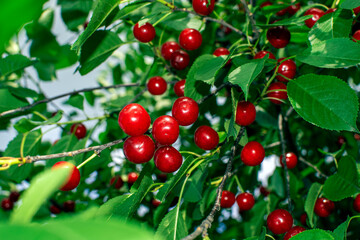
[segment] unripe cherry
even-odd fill
[[[178,138],[179,134],[179,125],[175,118],[168,116],[164,115],[159,117],[154,121],[152,131],[152,135],[155,141],[162,145],[170,145],[174,143]]]
[[[74,189],[79,185],[80,181],[80,173],[77,167],[71,163],[69,162],[63,161],[59,161],[52,166],[52,169],[61,168],[70,168],[71,170],[68,178],[65,182],[60,189],[62,191],[69,191]]]
[[[222,191],[222,192],[220,204],[221,208],[231,208],[235,202],[235,194],[229,191],[226,190]]]
[[[182,156],[174,147],[170,146],[164,146],[156,150],[154,157],[154,161],[157,168],[161,171],[166,173],[170,173],[174,172],[179,169],[182,163]]]
[[[127,105],[121,110],[119,114],[118,121],[120,127],[127,135],[132,136],[138,136],[142,135],[147,131],[150,126],[151,121],[150,116],[146,110],[140,105],[136,103],[132,103]]]
[[[265,156],[265,151],[262,145],[259,143],[255,141],[250,141],[252,142],[248,142],[244,147],[241,152],[241,159],[244,164],[248,166],[256,166],[260,164],[263,160]]]
[[[245,101],[239,101],[237,107],[236,112],[235,123],[241,126],[247,126],[251,124],[255,121],[256,115],[256,111],[255,107],[251,102]]]
[[[161,77],[160,76],[156,76],[151,78],[150,78],[147,84],[147,88],[149,92],[153,95],[161,95],[165,92],[167,88],[167,84],[165,80]]]
[[[155,29],[152,24],[151,24],[148,22],[141,26],[139,26],[139,23],[136,23],[133,30],[133,35],[134,33],[135,38],[141,42],[146,43],[152,41],[155,37],[156,33]]]
[[[183,126],[187,126],[192,124],[197,120],[199,112],[199,108],[197,103],[192,99],[188,97],[179,97],[174,103],[172,109],[172,114],[174,118],[178,121],[179,125]]]
[[[149,136],[145,135],[140,135],[142,136],[136,136],[127,138],[124,143],[123,149],[125,157],[131,162],[136,163],[134,164],[139,164],[147,162],[151,160],[154,154],[155,149],[155,145],[153,141]]]
[[[179,81],[174,84],[174,90],[175,94],[179,97],[183,97],[184,96],[184,92],[186,80],[184,79],[183,79]]]
[[[196,145],[200,148],[204,150],[210,150],[215,149],[219,142],[219,137],[217,132],[215,130],[208,126],[201,126],[197,128],[194,135],[194,140]]]

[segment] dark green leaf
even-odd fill
[[[21,70],[35,63],[23,55],[18,54],[16,55],[10,55],[2,59],[0,59],[0,77],[3,76],[5,76],[19,70]]]
[[[203,81],[204,82],[208,84],[213,85],[215,81],[215,77],[217,72],[220,70],[223,65],[225,61],[222,57],[216,57],[212,55],[203,55],[202,61],[197,62],[197,70],[194,75],[195,80]],[[203,56],[208,56],[206,57]]]
[[[78,31],[78,27],[84,24],[88,16],[89,12],[92,8],[94,1],[90,0],[59,0],[58,3],[61,7],[61,16],[64,22],[70,30],[74,31]]]
[[[322,185],[318,183],[313,183],[311,186],[305,201],[305,211],[307,214],[307,216],[310,227],[314,227],[313,217],[314,215],[314,209],[315,203],[322,189]]]
[[[14,128],[18,131],[22,133],[28,132],[32,130],[34,128],[38,126],[46,125],[55,123],[59,121],[62,117],[62,112],[58,112],[55,116],[51,118],[46,121],[39,122],[37,121],[33,121],[27,118],[23,118],[18,121],[18,122],[14,124]]]
[[[83,96],[79,94],[74,94],[76,95],[71,95],[67,101],[66,100],[66,104],[68,104],[76,108],[83,110],[84,108],[84,106],[83,101],[84,103],[84,98]]]
[[[155,236],[155,239],[162,238],[162,237],[167,240],[176,240],[181,239],[187,236],[188,232],[185,221],[186,212],[179,212],[177,215],[177,208],[174,208],[164,217],[159,226]]]
[[[25,101],[15,97],[11,94],[9,90],[5,89],[0,89],[0,112],[2,112],[13,109],[25,106],[29,104]]]
[[[355,218],[360,218],[360,215],[357,215],[359,216],[348,217],[346,221],[341,224],[333,231],[333,235],[335,238],[335,240],[346,240],[347,238],[346,239],[347,234],[347,230],[351,220]]]
[[[290,102],[299,115],[305,120],[315,125],[326,129],[335,130],[340,130],[357,131],[356,122],[357,114],[359,106],[357,97],[355,91],[350,88],[346,83],[335,77],[331,76],[308,74],[309,75],[304,75],[288,83],[287,90]]]

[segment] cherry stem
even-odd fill
[[[76,167],[79,169],[87,163],[89,162],[97,156],[99,155],[95,152],[95,153],[90,156],[89,158],[84,161],[79,165]]]
[[[189,151],[180,151],[180,154],[188,154],[196,156],[197,158],[201,158],[202,156],[196,153]]]
[[[173,235],[175,240],[176,239],[177,225],[179,214],[181,203],[182,198],[185,187],[188,180],[190,176],[190,173],[187,173],[181,189],[178,201],[176,210],[175,223],[174,235]]]
[[[241,184],[237,175],[234,176],[234,177],[237,184],[237,185],[242,193],[245,192]]]

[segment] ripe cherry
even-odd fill
[[[268,29],[267,34],[267,38],[271,45],[275,47],[276,48],[282,48],[286,47],[290,40],[291,36],[290,32],[286,27],[280,26],[276,26],[278,27],[275,27]]]
[[[236,124],[240,125],[241,126],[247,126],[254,122],[256,117],[256,111],[255,107],[251,102],[245,101],[239,101],[237,107],[236,112],[236,116],[235,120]]]
[[[10,201],[15,202],[17,202],[20,196],[19,192],[15,191],[12,191],[9,196]]]
[[[307,224],[307,215],[308,214],[304,213],[300,216],[300,221],[302,224],[302,225],[306,226]]]
[[[186,50],[195,50],[199,48],[201,46],[202,42],[202,36],[198,30],[190,28],[185,28],[180,34],[179,38],[179,42],[180,46]]]
[[[118,175],[113,177],[110,180],[110,186],[114,186],[115,189],[120,189],[123,185],[124,183],[121,177],[121,176]]]
[[[356,42],[360,40],[360,30],[358,30],[353,34],[352,39],[355,43]]]
[[[273,5],[272,2],[268,1],[263,2],[260,6],[260,8],[264,8],[264,7]]]
[[[221,47],[217,48],[213,53],[213,55],[218,56],[216,57],[223,56],[227,56],[231,53],[230,52],[228,49]],[[231,63],[231,59],[229,59],[226,64],[227,65],[229,65]]]
[[[161,54],[165,60],[171,60],[172,54],[176,51],[181,49],[179,44],[177,42],[173,41],[168,41],[163,44],[161,50]]]
[[[235,194],[229,191],[226,190],[222,191],[222,192],[220,204],[221,208],[231,208],[235,202]]]
[[[155,208],[159,206],[161,203],[162,202],[157,199],[152,199],[152,204]]]
[[[129,185],[131,185],[135,183],[139,176],[138,173],[134,172],[130,172],[128,175],[128,181],[127,181]]]
[[[272,59],[276,60],[276,57],[271,52],[267,51],[259,51],[254,57],[254,59],[260,59],[264,58],[268,53],[269,55],[269,59]]]
[[[179,81],[174,84],[174,90],[175,94],[179,97],[183,97],[184,96],[184,92],[186,80],[184,79],[183,79]]]
[[[287,11],[289,14],[291,16],[298,12],[299,11],[301,7],[300,3],[296,3],[295,5],[292,5],[287,8]]]
[[[294,236],[306,230],[306,229],[300,226],[295,226],[291,228],[285,235],[283,239],[284,240],[288,240]]]
[[[168,116],[164,115],[159,117],[154,121],[152,131],[152,135],[155,141],[162,145],[170,145],[174,143],[178,138],[179,134],[179,125],[175,118]]]
[[[174,147],[170,146],[163,146],[165,147],[160,147],[155,153],[154,160],[156,167],[161,171],[166,173],[170,173],[174,172],[179,169],[182,163],[182,156]]]
[[[204,150],[210,150],[216,148],[219,142],[219,138],[218,134],[215,130],[208,126],[201,126],[197,128],[194,135],[194,140],[196,145],[200,148]]]
[[[54,205],[51,205],[49,209],[51,213],[56,214],[57,214],[61,213],[61,209],[58,207]]]
[[[355,15],[358,15],[360,12],[360,6],[353,9]]]
[[[186,68],[189,65],[190,59],[189,55],[184,51],[180,50],[177,50],[172,54],[170,63],[172,67],[178,70],[182,70]]]
[[[270,194],[270,191],[263,186],[260,186],[260,190],[259,188],[261,194],[266,197]]]
[[[360,194],[358,194],[354,200],[353,205],[355,211],[360,212]]]
[[[130,137],[125,140],[123,148],[124,154],[127,159],[131,162],[136,163],[134,164],[139,164],[147,162],[151,160],[154,154],[155,149],[155,145],[153,141],[149,136],[145,135],[141,135],[141,136]]]
[[[250,141],[252,142],[248,142],[244,147],[241,152],[241,159],[244,164],[248,166],[256,166],[260,164],[263,160],[265,156],[265,151],[262,145],[259,143],[255,141]]]
[[[292,169],[296,167],[298,160],[297,156],[293,152],[290,152],[286,153],[286,159],[285,157],[286,163],[286,165],[288,169]],[[282,167],[284,167],[283,160],[283,155],[281,155],[280,158],[280,163]]]
[[[199,112],[199,108],[197,103],[192,99],[188,97],[179,97],[174,103],[172,109],[172,114],[174,118],[178,121],[179,125],[183,126],[187,126],[192,124],[197,120]]]
[[[136,23],[133,30],[133,35],[134,33],[135,38],[141,42],[146,43],[152,41],[155,37],[156,33],[155,28],[148,22],[143,25],[139,27],[139,23]]]
[[[291,228],[293,224],[293,219],[290,213],[287,211],[283,209],[276,209],[268,215],[267,220],[267,226],[271,232],[272,231],[275,234],[282,234],[289,231]]]
[[[283,102],[279,100],[286,100],[287,98],[287,93],[286,89],[287,89],[286,85],[280,82],[274,82],[276,83],[271,83],[268,89],[267,93],[267,97],[271,99],[269,100],[275,104],[280,104]]]
[[[120,127],[127,135],[134,136],[139,136],[144,134],[148,129],[150,125],[151,121],[150,117],[147,111],[140,105],[136,103],[126,105],[119,114],[118,121]]]
[[[327,217],[333,212],[335,208],[335,204],[331,200],[324,198],[318,198],[316,201],[314,209],[314,211],[318,216],[323,217]]]
[[[315,8],[309,8],[304,14],[304,16],[311,15],[313,16],[310,19],[306,20],[305,21],[306,26],[309,26],[307,27],[312,28],[314,25],[325,13],[323,10]]]
[[[4,198],[1,203],[1,206],[3,210],[8,211],[12,210],[13,208],[13,202],[8,198]]]
[[[280,64],[278,68],[278,74],[276,77],[277,80],[284,82],[288,82],[289,81],[285,78],[291,79],[295,79],[294,78],[296,74],[296,65],[294,61],[290,59],[283,61],[286,58],[280,58],[278,61]],[[282,77],[285,76],[286,78]]]
[[[63,208],[64,212],[74,212],[75,210],[75,202],[71,200],[68,200],[63,203]]]
[[[209,0],[211,1],[205,0],[193,0],[192,3],[193,8],[195,12],[201,15],[206,16],[212,13],[213,9],[214,11],[215,0]]]
[[[73,124],[71,127],[70,132],[75,134],[74,135],[79,139],[81,139],[85,137],[86,136],[86,132],[87,132],[86,128],[83,124],[79,123],[77,124]]]
[[[153,95],[161,95],[165,92],[167,88],[167,84],[165,80],[161,77],[160,76],[156,76],[151,78],[150,78],[147,84],[147,88],[149,92]]]
[[[335,12],[337,9],[335,8],[329,8],[324,14],[324,15]]]
[[[339,147],[340,147],[347,142],[346,141],[346,140],[344,136],[339,136],[337,140],[337,143]]]
[[[255,203],[255,200],[252,194],[250,193],[245,192],[240,194],[236,197],[236,201],[239,207],[240,211],[246,211],[251,210]]]
[[[61,168],[70,168],[71,170],[70,174],[68,178],[65,183],[64,183],[60,189],[60,190],[65,191],[69,191],[74,189],[79,185],[80,181],[80,173],[77,167],[71,163],[69,162],[63,161],[59,161],[52,166],[52,169]]]

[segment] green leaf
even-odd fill
[[[346,221],[341,224],[333,231],[333,235],[335,238],[335,240],[346,240],[347,230],[351,220],[355,218],[360,218],[360,215],[357,215],[359,216],[348,217]]]
[[[72,50],[73,49],[77,52],[79,52],[81,47],[85,42],[99,27],[106,18],[112,11],[114,8],[118,6],[121,1],[119,0],[105,0],[107,1],[101,0],[103,1],[98,1],[93,13],[92,17],[87,27],[84,32],[80,35],[76,41],[72,46]]]
[[[263,200],[259,200],[261,201],[256,202],[254,206],[249,212],[249,217],[251,218],[245,222],[244,223],[244,233],[246,237],[259,236],[260,234],[265,221],[263,217],[258,217],[261,216],[265,216],[267,212],[267,202]]]
[[[121,40],[116,33],[109,31],[104,31],[102,30],[94,32],[92,36],[88,38],[82,47],[79,61],[81,66],[79,67],[79,71],[81,75],[85,75],[94,69],[102,63],[109,57],[110,57],[115,50],[125,43],[121,41]]]
[[[19,70],[21,70],[35,63],[26,57],[22,55],[18,54],[15,55],[10,55],[2,59],[0,59],[0,77],[3,76],[5,76]]]
[[[60,50],[58,58],[58,60],[55,64],[55,68],[58,69],[62,69],[71,66],[77,62],[78,58],[75,51],[71,50],[70,47],[72,46],[68,45],[62,45],[64,46],[60,46]]]
[[[320,18],[316,23],[311,29],[308,35],[309,40],[312,46],[320,43],[325,40],[337,38],[348,38],[351,30],[353,18],[352,17],[352,11],[339,9],[331,14],[327,14]]]
[[[345,156],[339,160],[338,169],[337,173],[331,176],[325,181],[324,185],[324,189],[323,191],[325,196],[329,199],[333,201],[339,201],[345,198],[350,197],[356,193],[360,192],[360,188],[358,180],[359,180],[359,175],[356,168],[356,164],[354,160],[351,156]]]
[[[179,212],[179,213],[177,217],[177,208],[174,208],[164,217],[159,226],[156,232],[155,239],[161,238],[162,237],[167,240],[176,240],[181,239],[187,236],[188,232],[185,220],[186,212]],[[176,237],[174,237],[175,233],[175,228],[176,230]]]
[[[322,185],[318,183],[313,183],[310,188],[307,196],[305,202],[305,211],[307,214],[308,220],[310,227],[314,227],[313,217],[314,215],[314,209],[315,203],[322,189]]]
[[[289,99],[296,112],[305,120],[319,127],[331,130],[338,130],[357,131],[356,120],[359,106],[357,97],[355,91],[350,88],[347,84],[336,77],[323,75],[307,74],[309,75],[304,75],[288,83],[287,90]]]
[[[61,7],[61,15],[62,19],[68,28],[72,31],[77,31],[79,26],[84,24],[87,19],[89,12],[92,8],[93,4],[94,1],[90,0],[58,0],[58,3]]]
[[[354,66],[360,63],[360,44],[354,42],[348,38],[337,38],[335,39],[331,39],[320,42],[311,46],[307,49],[301,53],[297,55],[296,59],[301,62],[314,66],[322,68],[341,68]]]
[[[258,26],[265,27],[285,26],[289,26],[293,25],[297,26],[299,25],[303,25],[305,21],[306,20],[312,17],[310,16],[302,16],[300,17],[295,17],[287,19],[285,19],[275,22],[271,24],[257,24]]]
[[[221,69],[224,64],[224,58],[211,55],[202,55],[204,56],[208,56],[201,59],[203,60],[198,62],[197,70],[194,75],[195,80],[199,80],[211,85],[213,85],[215,81],[215,77],[217,72]]]
[[[9,90],[5,89],[0,89],[0,112],[2,112],[13,109],[25,106],[29,104],[24,100],[21,100],[18,98],[12,95]]]
[[[228,76],[228,81],[241,87],[245,95],[245,100],[247,100],[248,95],[250,86],[253,81],[259,76],[262,71],[264,67],[265,61],[267,60],[268,56],[267,54],[267,56],[261,59],[252,61],[252,62],[242,65],[232,71]]]
[[[357,7],[360,6],[360,0],[345,0],[340,6],[341,8],[346,9],[352,9]]]
[[[83,110],[84,108],[84,98],[83,96],[79,94],[74,94],[76,95],[71,95],[67,101],[66,100],[66,104],[68,104],[76,108]]]
[[[14,88],[12,87],[8,89],[13,95],[22,98],[26,98],[28,97],[34,99],[38,99],[39,95],[36,91],[33,90],[28,88],[18,87]]]
[[[68,177],[70,173],[70,168],[58,168],[56,169],[51,169],[43,172],[36,176],[31,182],[30,186],[21,197],[21,205],[12,213],[10,221],[17,224],[25,223],[29,223],[40,207],[50,196],[62,186]]]
[[[185,29],[186,28],[200,29],[203,23],[200,18],[199,18],[195,16],[189,17],[188,13],[179,12],[175,12],[167,18],[166,21],[162,22],[162,24],[169,28],[170,28],[177,31],[181,31]]]
[[[18,122],[14,124],[14,128],[18,131],[22,133],[28,132],[30,131],[34,128],[38,126],[41,126],[55,123],[59,121],[62,117],[62,113],[60,110],[55,116],[51,118],[46,121],[39,122],[37,121],[33,121],[27,118],[23,118],[18,121]]]
[[[58,140],[58,142],[51,147],[49,151],[49,154],[53,154],[65,152],[72,151],[78,142],[79,141],[75,136],[74,134],[69,134],[71,135],[67,135]],[[61,161],[65,161],[70,159],[66,157],[61,157],[63,158],[51,159],[47,160],[46,162],[46,166],[49,167],[53,166],[56,162]]]
[[[140,1],[142,2],[137,2],[131,3],[127,5],[119,11],[116,15],[114,19],[114,21],[120,19],[122,19],[126,17],[133,12],[147,6],[151,4],[153,2],[145,1]]]
[[[311,230],[307,230],[298,234],[291,238],[291,240],[315,240],[313,239],[322,240],[334,240],[334,237],[329,233],[323,230],[319,229],[313,229]]]

